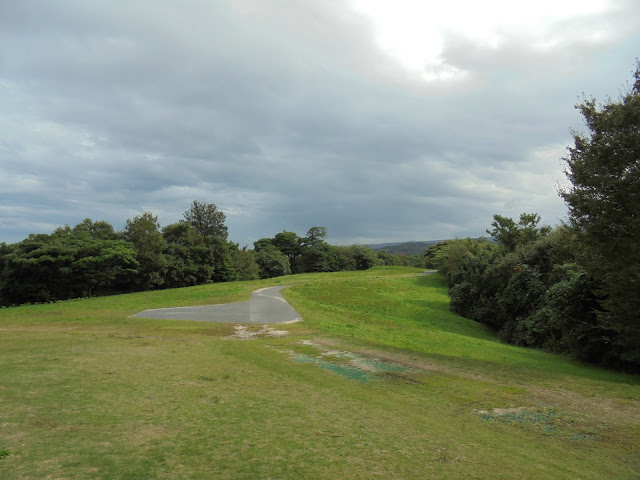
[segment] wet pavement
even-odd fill
[[[187,307],[180,307],[146,310],[131,316],[130,318],[145,318],[182,320],[244,324],[265,324],[290,323],[301,320],[300,314],[283,298],[279,292],[288,285],[266,288],[254,291],[249,302]]]

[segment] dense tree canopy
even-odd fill
[[[72,229],[74,233],[80,233],[84,232],[90,239],[107,240],[115,240],[119,239],[119,235],[114,229],[112,225],[104,221],[99,221],[93,222],[90,218],[86,218]]]
[[[599,106],[594,99],[586,100],[576,107],[581,111],[589,131],[588,135],[574,134],[574,146],[569,149],[569,155],[566,159],[566,174],[572,185],[560,193],[569,207],[570,224],[576,229],[580,246],[579,261],[590,275],[599,283],[603,306],[606,311],[602,314],[620,333],[626,344],[633,342],[640,345],[640,65],[636,68],[634,86],[617,101],[611,101]],[[639,355],[634,361],[640,362],[640,352],[632,353],[629,348],[620,345],[630,356]]]
[[[291,274],[291,269],[288,257],[274,246],[267,246],[259,250],[256,255],[256,261],[260,270],[260,278],[269,278]]]
[[[214,239],[220,239],[226,242],[228,234],[228,230],[225,224],[226,217],[224,213],[217,209],[216,205],[212,203],[202,202],[195,200],[187,211],[183,215],[185,221],[191,225],[207,244],[212,243]]]
[[[640,370],[640,64],[632,88],[619,99],[600,106],[592,99],[578,105],[589,129],[589,135],[574,134],[574,146],[570,147],[565,169],[572,186],[559,192],[569,207],[569,223],[552,230],[548,227],[538,227],[540,216],[530,213],[522,214],[518,221],[495,214],[492,229],[487,231],[497,244],[466,239],[444,242],[429,249],[427,256],[446,276],[450,291],[452,309],[463,315],[497,328],[502,338],[516,344],[541,347],[589,361],[608,365]]]
[[[270,243],[288,257],[290,264],[293,264],[302,251],[302,241],[295,232],[291,232],[283,230],[283,231],[275,235],[275,236]]]
[[[0,250],[0,304],[7,305],[29,302],[44,302],[115,291],[119,286],[128,284],[130,280],[136,273],[139,264],[133,244],[124,240],[112,238],[113,229],[105,222],[97,222],[99,234],[89,228],[93,223],[87,219],[73,229],[66,227],[56,229],[51,235],[40,234],[30,235],[27,239],[12,245],[2,244]]]
[[[254,251],[248,249],[245,245],[241,250],[236,243],[232,252],[233,259],[237,280],[251,280],[259,278],[260,272],[260,268],[257,262],[256,255]]]
[[[327,230],[326,227],[316,226],[310,228],[307,232],[306,236],[303,240],[304,244],[312,248],[322,244],[326,243]]]
[[[161,231],[166,244],[164,251],[164,257],[166,262],[167,270],[165,277],[165,286],[170,287],[188,286],[210,282],[214,271],[214,257],[211,248],[205,245],[203,238],[191,225],[185,222],[180,222],[165,226]]]
[[[520,243],[511,251],[501,245],[481,240],[462,239],[445,242],[432,258],[435,265],[444,274],[449,286],[452,310],[464,316],[496,328],[503,340],[520,345],[539,347],[569,355],[582,360],[613,365],[626,364],[613,346],[618,334],[598,315],[601,310],[596,291],[596,285],[583,268],[576,263],[577,239],[569,228],[559,227],[545,235]]]
[[[377,258],[367,247],[335,247],[326,243],[326,227],[311,227],[304,238],[293,232],[283,231],[270,238],[264,238],[255,242],[255,251],[227,240],[227,228],[224,224],[225,216],[212,204],[195,201],[184,214],[184,220],[160,228],[157,217],[148,211],[127,220],[124,229],[118,233],[109,223],[87,218],[72,228],[68,226],[58,228],[50,235],[32,235],[17,244],[0,244],[0,305],[14,305],[27,302],[45,302],[68,298],[162,288],[174,288],[209,283],[272,277],[297,273],[370,268]]]
[[[144,212],[143,214],[127,220],[123,234],[123,238],[134,245],[139,263],[137,274],[134,279],[137,289],[145,290],[161,286],[164,282],[166,271],[166,261],[163,254],[166,244],[165,240],[159,230],[160,226],[156,216],[149,212]]]
[[[518,245],[529,243],[549,234],[552,229],[548,226],[537,227],[540,220],[540,215],[533,213],[522,213],[517,222],[510,218],[495,214],[493,217],[492,230],[485,230],[497,243],[501,245],[509,251],[514,251]]]

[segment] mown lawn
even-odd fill
[[[557,356],[501,344],[489,329],[449,313],[446,291],[439,276],[414,276],[418,269],[378,268],[363,272],[293,276],[265,281],[231,283],[4,309],[0,310],[0,479],[177,479],[272,479],[465,478],[490,479],[631,479],[640,477],[640,378],[577,364]],[[302,323],[274,327],[290,333],[282,338],[260,336],[244,341],[234,337],[234,325],[126,318],[146,308],[248,300],[251,290],[277,284],[294,285],[282,293],[305,319]]]

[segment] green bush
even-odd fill
[[[579,246],[572,231],[564,226],[542,235],[529,235],[530,241],[522,241],[511,250],[498,245],[466,239],[450,241],[433,250],[430,258],[445,276],[449,286],[450,308],[458,314],[496,328],[504,341],[515,344],[540,348],[569,355],[580,360],[608,365],[618,365],[625,354],[632,362],[634,350],[628,348],[616,324],[608,318],[609,313],[601,307],[602,300],[598,295],[601,286],[575,260]]]

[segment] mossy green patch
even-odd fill
[[[407,368],[402,366],[390,364],[390,363],[381,361],[373,360],[361,357],[356,357],[354,360],[355,365],[361,368],[363,367],[367,370],[375,372],[401,372],[407,370]]]
[[[554,419],[558,417],[558,413],[553,411],[534,411],[523,409],[515,409],[517,410],[497,413],[494,411],[493,413],[487,412],[480,414],[481,418],[486,421],[492,421],[506,424],[525,425],[535,425],[540,427],[543,432],[548,433],[554,432],[557,428],[554,424]]]
[[[304,363],[315,363],[316,359],[307,355],[301,354],[296,354],[293,359],[295,362]]]

